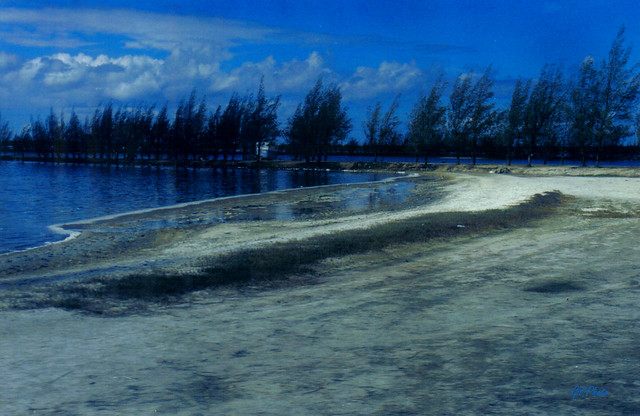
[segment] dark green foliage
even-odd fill
[[[167,154],[169,141],[171,132],[171,123],[168,117],[168,113],[167,104],[165,104],[160,111],[153,122],[149,146],[154,151],[156,160],[160,159],[162,155]]]
[[[246,100],[241,99],[238,95],[234,94],[230,99],[228,105],[222,113],[218,122],[217,133],[222,149],[222,151],[225,162],[230,155],[233,160],[235,154],[235,150],[239,144],[241,130],[246,104]]]
[[[0,113],[0,152],[4,152],[4,151],[8,150],[9,144],[12,137],[12,131],[10,127],[8,122],[3,122]]]
[[[525,119],[526,115],[527,103],[531,86],[531,81],[524,81],[520,78],[516,82],[510,105],[504,119],[504,128],[501,132],[502,142],[505,149],[508,164],[510,165],[514,152],[515,147],[523,140]]]
[[[494,111],[493,73],[490,66],[481,74],[470,72],[462,74],[455,80],[446,110],[440,103],[445,84],[440,78],[436,81],[429,95],[420,97],[409,117],[407,135],[401,135],[397,96],[385,114],[379,101],[369,107],[363,126],[366,147],[374,156],[374,161],[387,154],[423,156],[426,164],[429,157],[454,153],[459,164],[461,156],[471,156],[474,165],[478,156],[515,158],[541,157],[545,162],[559,154],[581,159],[583,164],[593,155],[599,163],[601,154],[616,158],[622,150],[631,158],[635,149],[620,149],[623,139],[631,135],[640,92],[640,66],[630,65],[631,49],[625,45],[625,31],[622,27],[614,40],[606,59],[599,64],[590,56],[584,60],[574,80],[566,83],[558,66],[545,65],[537,79],[516,81],[509,107]],[[324,85],[320,78],[300,104],[281,132],[277,114],[281,97],[267,98],[262,80],[256,94],[233,95],[226,106],[219,106],[215,112],[209,111],[204,97],[198,98],[195,90],[180,102],[172,120],[168,118],[167,104],[157,113],[154,106],[122,106],[117,110],[111,102],[104,103],[81,127],[73,110],[67,126],[63,114],[55,115],[53,109],[43,121],[39,118],[14,137],[6,123],[0,123],[0,152],[35,153],[40,161],[86,160],[110,163],[131,162],[140,157],[171,160],[185,165],[211,159],[233,159],[239,149],[243,158],[261,158],[258,151],[263,143],[274,144],[281,133],[287,140],[280,148],[298,159],[326,161],[330,152],[356,154],[360,144],[352,138],[348,146],[343,146],[352,127],[337,84]]]
[[[117,147],[113,145],[114,129],[113,106],[111,102],[105,106],[98,126],[99,142],[101,145],[101,158],[103,158],[103,154],[107,154],[107,160],[111,161],[113,154],[117,152]]]
[[[590,56],[581,63],[577,81],[570,92],[568,102],[565,110],[567,119],[570,123],[570,135],[572,144],[579,149],[582,166],[586,165],[588,147],[592,144],[594,135],[595,121],[595,103],[597,95],[597,72],[594,66],[594,61]]]
[[[212,156],[214,160],[218,159],[222,146],[219,134],[219,130],[221,118],[221,106],[218,106],[216,112],[210,115],[207,120],[202,137],[201,150],[204,156]]]
[[[61,160],[61,155],[66,152],[64,140],[64,132],[65,128],[64,123],[64,117],[62,114],[59,120],[54,113],[52,108],[49,115],[45,121],[47,136],[47,142],[53,146],[53,150],[57,160]]]
[[[631,52],[631,47],[624,47],[624,27],[622,27],[613,42],[607,59],[603,63],[599,74],[598,87],[598,99],[595,103],[595,133],[596,159],[599,163],[599,154],[605,145],[617,145],[621,139],[630,135],[630,124],[633,117],[632,112],[640,95],[640,69],[636,66],[632,68],[627,67]]]
[[[622,138],[632,135],[631,128],[633,120],[633,112],[636,108],[637,101],[640,96],[640,70],[638,66],[628,67],[632,47],[625,47],[624,27],[622,27],[613,42],[607,58],[599,67],[592,57],[588,57],[583,61],[576,81],[571,90],[567,112],[571,127],[571,136],[574,145],[579,148],[583,165],[586,164],[587,152],[590,147],[595,149],[597,165],[599,163],[600,154],[606,146],[618,146]]]
[[[187,100],[182,100],[177,108],[174,120],[172,132],[172,141],[171,150],[174,159],[181,159],[186,160],[190,156],[196,160],[200,154],[200,145],[206,123],[206,105],[204,96],[198,105],[195,90],[193,90]]]
[[[72,113],[68,123],[64,131],[64,139],[66,143],[67,151],[71,154],[74,159],[78,158],[82,152],[85,144],[84,137],[85,139],[83,128],[75,111],[72,111]]]
[[[25,157],[25,152],[29,151],[33,149],[33,139],[31,135],[31,126],[26,124],[23,128],[20,134],[14,136],[13,141],[13,148],[14,152],[21,154],[22,161]]]
[[[342,96],[339,87],[335,85],[324,87],[320,78],[314,87],[306,96],[304,102],[299,105],[294,114],[289,120],[288,126],[285,132],[290,150],[294,155],[302,157],[309,162],[314,157],[319,161],[326,160],[329,151],[332,146],[343,142],[351,129],[351,122],[342,103]]]
[[[446,107],[440,104],[443,91],[446,85],[440,77],[435,83],[428,96],[422,96],[415,105],[411,113],[409,122],[408,143],[414,151],[416,156],[416,163],[419,156],[424,156],[425,166],[428,162],[428,157],[438,153],[442,145],[446,130]]]
[[[365,142],[369,148],[373,150],[375,158],[374,157],[374,162],[377,162],[378,142],[379,131],[379,127],[381,119],[381,112],[382,110],[380,101],[378,101],[374,107],[369,107],[367,110],[367,117],[363,124],[363,130],[365,137]]]
[[[278,126],[277,111],[280,104],[280,98],[279,96],[269,100],[265,95],[263,79],[261,81],[256,98],[247,100],[242,127],[242,133],[244,154],[247,156],[251,155],[260,160],[261,156],[259,150],[263,144],[271,144],[280,133]]]
[[[47,142],[46,133],[43,123],[38,119],[32,125],[32,134],[34,145],[34,149],[37,153],[40,158],[48,158],[51,150]]]
[[[494,118],[493,114],[492,91],[493,81],[491,77],[491,67],[488,67],[480,78],[474,83],[472,73],[461,74],[456,80],[450,99],[448,118],[448,125],[453,147],[456,152],[457,163],[459,164],[461,154],[467,150],[471,153],[473,162],[475,166],[479,144],[492,129]]]
[[[278,97],[272,99],[265,96],[262,82],[255,99],[250,95],[242,98],[237,95],[232,96],[226,108],[219,107],[215,113],[209,113],[204,97],[198,99],[195,89],[187,98],[180,101],[173,120],[169,119],[167,103],[157,112],[154,105],[148,106],[140,104],[136,106],[123,105],[116,109],[111,102],[96,110],[83,126],[74,110],[66,125],[63,113],[57,117],[52,110],[44,122],[39,119],[24,128],[22,133],[12,139],[13,151],[17,153],[36,152],[40,160],[71,160],[76,161],[85,158],[108,163],[132,163],[139,157],[158,160],[165,158],[183,163],[188,160],[217,159],[221,153],[225,159],[233,158],[238,148],[242,147],[245,158],[257,156],[256,150],[264,143],[272,143],[280,133],[278,126],[277,112],[280,102]],[[10,139],[3,139],[1,127],[9,125],[0,123],[0,149],[9,148]]]
[[[400,95],[397,95],[390,106],[386,113],[382,114],[381,102],[377,102],[375,108],[369,108],[367,112],[367,119],[363,124],[363,128],[367,145],[374,154],[374,162],[377,162],[378,156],[381,156],[382,149],[391,146],[395,146],[398,144],[400,135],[398,129],[400,121],[396,113],[398,107]]]
[[[554,128],[560,116],[564,98],[564,89],[560,70],[556,67],[545,65],[536,83],[532,88],[529,98],[524,110],[523,131],[523,135],[525,139],[528,155],[531,156],[541,140],[546,147],[553,146]]]

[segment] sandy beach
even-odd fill
[[[510,174],[497,174],[498,168],[442,169],[381,183],[302,189],[184,206],[74,224],[77,238],[42,248],[0,256],[0,365],[6,373],[0,384],[0,414],[172,414],[293,414],[634,414],[640,406],[640,357],[637,346],[640,291],[640,177],[635,169],[509,168]],[[458,213],[460,233],[423,242],[395,242],[381,249],[325,258],[286,278],[286,284],[221,285],[155,301],[131,300],[123,310],[111,305],[104,309],[54,307],[42,300],[94,278],[115,279],[142,272],[197,273],[207,264],[234,253],[319,238],[442,213]],[[548,215],[521,225],[464,234],[470,213],[509,209],[547,192],[558,192],[568,198]],[[571,395],[576,386],[594,386],[608,395],[584,397]],[[349,205],[356,195],[365,195],[374,205]],[[228,221],[209,221],[204,219],[228,215]]]

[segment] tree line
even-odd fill
[[[242,97],[234,93],[225,107],[219,106],[213,112],[209,109],[203,97],[199,100],[195,89],[187,99],[181,100],[174,115],[170,118],[166,104],[158,110],[154,105],[122,106],[116,109],[112,103],[107,103],[82,122],[74,110],[66,122],[64,114],[56,115],[52,109],[44,120],[38,119],[25,126],[19,134],[12,135],[7,123],[0,123],[0,140],[18,154],[32,153],[44,160],[77,160],[88,158],[109,163],[130,162],[138,158],[179,160],[215,158],[234,159],[239,152],[242,158],[259,156],[258,150],[263,143],[271,142],[280,134],[277,118],[277,110],[280,103],[280,97],[266,97],[262,81],[256,94],[248,94]]]
[[[298,158],[326,160],[330,150],[344,141],[351,128],[340,90],[335,84],[325,86],[320,78],[290,119],[285,130],[279,127],[277,112],[280,105],[280,97],[266,97],[262,80],[256,94],[239,95],[234,93],[225,107],[219,106],[211,112],[203,97],[199,100],[195,90],[180,102],[171,120],[166,104],[158,111],[154,105],[122,106],[116,109],[112,103],[105,104],[82,122],[76,112],[72,111],[67,122],[64,114],[57,115],[52,108],[44,121],[39,118],[24,127],[19,134],[13,134],[7,122],[0,121],[0,143],[2,151],[11,151],[20,155],[31,154],[44,161],[77,161],[89,159],[106,163],[129,163],[139,158],[146,159],[183,161],[190,160],[234,160],[237,156],[245,159],[262,157],[260,150],[264,144],[273,144],[281,134],[287,137],[288,147]]]
[[[492,68],[488,67],[481,75],[470,73],[461,74],[455,81],[447,105],[442,102],[446,84],[440,77],[434,84],[429,93],[421,97],[415,105],[409,118],[406,142],[416,156],[423,157],[426,164],[429,157],[449,152],[455,154],[458,164],[462,155],[470,156],[474,165],[480,153],[504,157],[510,165],[515,155],[526,156],[529,165],[534,156],[546,161],[558,155],[563,160],[569,149],[584,165],[591,154],[598,165],[604,151],[618,148],[624,139],[640,131],[640,114],[635,113],[640,95],[640,74],[638,66],[629,66],[631,48],[624,45],[624,28],[621,28],[613,42],[607,58],[597,65],[592,57],[586,57],[574,78],[565,79],[559,67],[546,64],[536,80],[517,79],[509,106],[503,109],[494,109]],[[384,117],[380,117],[380,104],[371,110],[363,127],[371,147],[378,148],[396,135],[387,131],[394,128],[394,101]]]
[[[547,160],[568,155],[581,160],[583,165],[591,157],[598,163],[605,152],[619,148],[625,138],[640,130],[640,115],[636,113],[640,89],[640,70],[629,63],[631,48],[625,45],[624,28],[620,28],[607,56],[600,64],[591,57],[585,58],[575,75],[566,79],[558,66],[546,64],[535,80],[518,79],[515,84],[509,105],[505,108],[495,108],[493,71],[491,65],[480,74],[472,72],[460,74],[449,89],[442,76],[435,81],[428,93],[419,97],[408,117],[406,133],[400,131],[402,124],[398,115],[399,94],[385,112],[380,101],[369,107],[362,128],[365,139],[363,144],[348,138],[353,126],[343,102],[340,88],[335,84],[325,85],[320,78],[281,129],[278,119],[280,96],[266,97],[262,80],[256,94],[232,95],[227,104],[213,110],[193,91],[189,97],[182,100],[171,118],[166,104],[161,108],[143,105],[114,107],[112,103],[105,104],[82,122],[73,110],[68,119],[51,111],[46,118],[33,120],[16,135],[0,117],[0,146],[19,154],[32,153],[44,160],[78,160],[86,158],[108,162],[132,161],[138,158],[181,160],[215,159],[219,160],[259,158],[262,144],[274,144],[278,137],[283,137],[285,151],[298,159],[322,161],[338,149],[372,154],[375,161],[390,153],[411,154],[427,163],[429,158],[446,154],[455,156],[458,164],[463,156],[470,157],[474,165],[480,156],[504,157],[509,165],[514,158]],[[450,91],[447,101],[444,93]]]

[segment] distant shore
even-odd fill
[[[257,169],[308,170],[353,171],[415,172],[434,172],[439,173],[450,172],[514,174],[521,176],[605,176],[640,177],[640,166],[609,166],[605,165],[598,167],[590,165],[585,167],[571,164],[560,165],[554,164],[534,164],[530,166],[523,164],[491,163],[468,164],[442,163],[383,162],[354,161],[333,161],[311,162],[288,160],[189,160],[179,161],[171,160],[139,159],[129,162],[123,161],[119,163],[109,162],[105,159],[84,158],[79,160],[67,159],[59,161],[52,159],[44,160],[40,158],[30,156],[23,159],[18,155],[1,155],[0,161],[16,161],[73,164],[88,164],[101,165],[128,166],[182,167],[191,168],[234,168]]]

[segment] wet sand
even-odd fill
[[[194,251],[211,253],[355,228],[431,212],[493,209],[520,203],[536,193],[557,190],[576,197],[551,217],[526,226],[474,238],[463,237],[422,244],[395,245],[380,251],[325,260],[301,277],[301,284],[269,287],[226,287],[193,293],[176,303],[154,305],[144,313],[108,317],[53,308],[18,310],[3,305],[1,322],[0,365],[6,372],[0,384],[0,414],[381,414],[634,414],[640,406],[637,394],[640,383],[639,331],[640,259],[640,179],[629,177],[525,177],[476,173],[453,173],[436,199],[411,199],[384,207],[341,215],[336,209],[284,221],[278,219],[201,224],[190,227],[147,229],[128,246],[119,242],[106,247],[99,267],[76,253],[72,266],[64,266],[58,255],[52,265],[35,269],[20,255],[0,269],[6,271],[0,282],[22,282],[11,294],[32,290],[38,277],[63,275],[69,278],[100,273],[121,273],[141,266],[177,268],[194,267]],[[575,385],[597,386],[610,392],[606,397],[571,398]],[[113,246],[123,247],[120,255],[109,251]]]
[[[74,223],[54,226],[75,235],[65,241],[25,251],[0,255],[0,287],[27,284],[36,284],[87,276],[119,275],[142,270],[182,271],[196,267],[203,257],[236,251],[249,247],[302,237],[306,234],[326,232],[326,228],[356,222],[359,217],[382,220],[391,213],[425,205],[439,196],[438,189],[442,177],[437,175],[394,178],[378,182],[305,188],[219,199],[164,208],[139,211]]]

